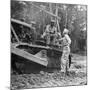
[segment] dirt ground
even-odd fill
[[[75,85],[73,86],[78,85],[87,85],[87,71],[86,67],[87,69],[86,59],[87,61],[86,56],[84,56],[73,54],[71,68],[70,66],[70,71],[68,76],[65,76],[63,72],[60,72],[60,70],[53,70],[52,72],[42,71],[38,72],[40,73],[33,74],[35,73],[27,74],[13,75],[12,73],[11,77],[11,90],[23,89],[34,88],[50,87],[55,87],[64,86],[68,86]]]

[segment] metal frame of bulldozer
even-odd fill
[[[40,64],[46,66],[48,65],[48,61],[47,58],[43,58],[36,56],[38,55],[33,55],[23,50],[21,50],[15,47],[18,45],[18,46],[21,45],[28,45],[29,47],[33,47],[42,48],[42,50],[49,50],[47,49],[51,50],[51,48],[50,47],[46,47],[37,45],[32,45],[25,43],[20,42],[18,36],[15,31],[12,25],[11,24],[11,29],[17,41],[17,44],[12,44],[11,42],[11,53],[13,53],[17,55],[25,58],[29,60],[33,60],[32,61]],[[62,18],[58,17],[58,8],[56,8],[56,14],[51,13],[53,12],[47,12],[49,11],[45,10],[44,9],[39,7],[35,5],[31,2],[32,5],[37,8],[40,9],[40,10],[45,12],[50,15],[55,17],[57,20],[57,24],[58,22],[58,18],[59,20]],[[29,28],[33,29],[34,28],[30,26],[32,25],[26,23],[12,18],[11,21],[12,22],[19,24],[20,24]],[[58,23],[58,27],[59,29],[59,25]],[[59,51],[58,48],[57,51]],[[41,53],[40,51],[39,53]],[[55,48],[55,50],[56,50],[56,49]]]
[[[11,24],[11,29],[17,41],[17,43],[11,43],[11,53],[12,53],[19,56],[27,59],[36,63],[40,64],[44,66],[47,66],[48,63],[47,58],[43,58],[36,56],[38,55],[33,55],[25,51],[18,48],[17,47],[17,46],[22,45],[26,45],[30,47],[35,47],[45,49],[49,49],[47,47],[34,45],[26,43],[24,43],[20,42],[18,36],[15,31],[12,25]],[[23,25],[24,26],[28,27],[33,29],[30,25],[24,22],[18,21],[20,20],[12,19],[11,18],[11,22],[12,22]]]
[[[54,56],[55,52],[61,53],[59,52],[61,52],[63,51],[57,48],[51,47],[50,47],[39,45],[32,44],[24,43],[20,41],[19,42],[19,38],[14,29],[12,25],[11,24],[11,29],[17,41],[17,43],[11,43],[11,53],[15,54],[16,55],[24,58],[28,60],[39,64],[47,67],[48,66],[53,67],[49,65],[53,62],[52,59],[56,59],[57,57],[54,57],[55,55]],[[31,48],[41,49],[40,50],[39,52],[38,52],[34,55],[22,49],[16,48],[21,45],[26,46],[27,46]],[[22,25],[26,27],[32,28],[33,29],[30,25],[26,23],[15,19],[11,19],[11,23],[12,22]],[[49,52],[50,55],[49,56],[47,55],[43,57],[42,52],[44,51],[45,52]],[[59,54],[57,55],[60,57],[61,57]],[[56,61],[58,60],[54,60]]]
[[[14,35],[17,41],[17,43],[11,43],[11,53],[28,60],[29,61],[34,62],[38,64],[42,65],[46,67],[55,67],[60,69],[61,65],[61,59],[62,53],[62,49],[50,46],[50,47],[39,45],[24,43],[20,41],[18,36],[15,31],[13,26],[12,23],[11,24],[11,28],[12,32]],[[52,16],[56,18],[55,19],[57,23],[57,27],[60,33],[61,33],[59,25],[59,20],[60,20],[62,19],[58,16],[58,12],[59,8],[60,7],[56,6],[56,14],[53,14],[53,13],[46,10],[38,6],[31,2],[32,5],[37,8],[40,9],[40,12],[43,11],[48,14],[52,17]],[[22,46],[27,46],[31,48],[40,49],[37,53],[33,54],[28,52],[23,49],[17,48],[18,46],[22,45],[20,46],[24,45]],[[12,22],[16,23],[20,25],[22,25],[29,28],[33,30],[34,28],[33,29],[32,25],[26,23],[19,20],[18,20],[11,18],[11,23]],[[43,56],[42,53],[44,50],[44,53],[47,52],[46,55],[47,56],[41,57]],[[71,55],[69,55],[69,59],[70,58],[69,60],[71,65]]]

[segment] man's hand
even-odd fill
[[[56,43],[57,46],[61,47],[62,45],[63,44]]]
[[[56,36],[56,34],[50,34],[50,36]]]
[[[41,34],[41,38],[44,38],[43,34],[42,36]]]

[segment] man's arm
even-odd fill
[[[64,37],[60,39],[57,41],[61,41],[64,40]]]
[[[41,36],[43,39],[48,32],[49,34],[49,29],[48,31],[49,27],[49,25],[47,25],[45,30],[42,36],[41,34]]]

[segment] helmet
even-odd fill
[[[51,20],[51,23],[55,23],[55,20]]]
[[[69,32],[69,30],[65,28],[63,32],[63,34],[68,34]]]

